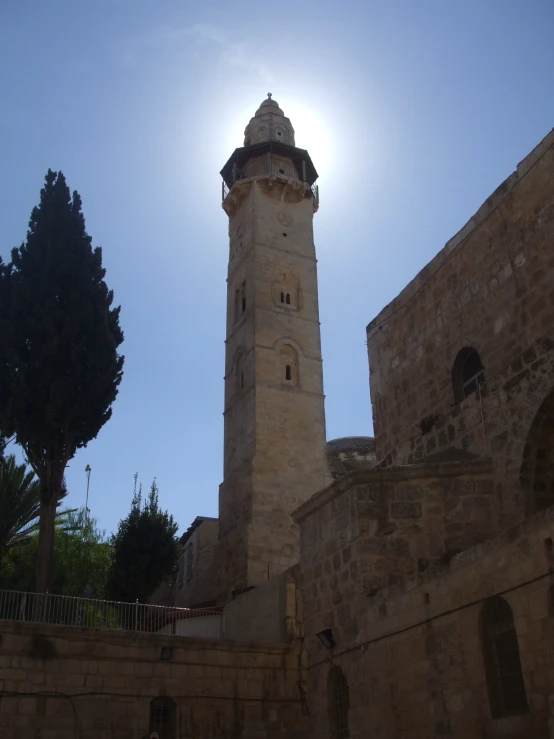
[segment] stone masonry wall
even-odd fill
[[[453,556],[436,556],[434,564],[423,570],[417,566],[417,553],[412,546],[431,546],[432,517],[427,522],[428,535],[405,526],[399,549],[390,534],[381,536],[380,552],[375,553],[375,524],[368,516],[367,489],[334,485],[294,514],[301,524],[305,648],[308,662],[308,705],[313,722],[313,736],[331,739],[332,704],[328,694],[328,677],[332,667],[340,666],[348,685],[349,738],[426,739],[546,739],[554,736],[554,557],[553,552],[554,508],[538,513],[519,525]],[[481,614],[485,599],[501,595],[512,609],[529,712],[497,719],[491,717],[484,663]],[[315,635],[329,627],[336,645],[326,650]],[[376,570],[394,565],[394,577],[387,571],[380,573],[381,586],[374,581]],[[459,488],[468,482],[458,477],[451,481]],[[392,585],[383,588],[388,577]]]
[[[301,521],[301,569],[303,574],[304,612],[307,628],[317,631],[339,624],[348,631],[355,628],[349,613],[353,599],[373,596],[385,588],[403,581],[408,576],[416,576],[439,569],[455,555],[498,531],[495,496],[491,475],[492,467],[488,459],[432,465],[424,464],[409,467],[380,469],[352,472],[315,496],[294,513],[295,520]]]
[[[526,436],[538,409],[554,386],[553,364],[554,352],[554,132],[550,133],[518,166],[459,233],[367,327],[372,400],[378,460],[403,464],[453,444],[482,456],[494,455],[497,481],[513,488],[522,462]],[[455,405],[451,373],[458,352],[465,347],[476,348],[484,365],[485,383],[481,399],[475,395]],[[501,500],[506,522],[520,520],[524,513],[519,501]],[[417,426],[431,418],[430,433],[423,435]]]
[[[298,562],[299,531],[290,517],[292,510],[331,481],[325,454],[325,422],[315,250],[313,235],[314,204],[309,188],[282,175],[242,179],[236,182],[222,204],[229,216],[230,257],[229,261],[225,385],[224,444],[224,479],[219,492],[219,542],[214,560],[215,580],[221,581],[219,595],[264,583],[272,575],[282,572]],[[213,590],[212,577],[206,587]]]
[[[206,639],[197,639],[29,624],[0,621],[0,736],[5,739],[134,739],[148,737],[150,701],[162,695],[175,701],[175,731],[171,739],[236,739],[240,737],[258,739],[308,736],[307,720],[302,710],[299,691],[300,667],[298,649],[293,645],[261,645]],[[160,659],[163,646],[174,648],[170,660]]]

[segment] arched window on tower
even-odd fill
[[[328,694],[328,707],[330,730],[330,735],[332,739],[348,739],[350,735],[349,728],[348,714],[349,708],[349,693],[348,684],[345,676],[339,666],[333,666],[329,671],[327,684]]]
[[[299,371],[298,354],[292,345],[286,344],[281,347],[280,354],[280,365],[281,381],[288,385],[299,385]]]
[[[459,403],[465,398],[476,391],[485,381],[483,364],[477,351],[471,347],[465,347],[457,354],[452,371],[452,380],[455,402]]]
[[[496,596],[484,602],[481,613],[481,625],[483,653],[491,714],[493,718],[500,718],[527,713],[528,706],[521,665],[518,641],[511,607],[502,597]]]
[[[235,322],[237,322],[246,311],[246,281],[243,281],[239,287],[235,290],[234,305],[234,314]]]
[[[176,729],[176,705],[172,699],[165,697],[158,697],[151,700],[150,707],[149,736],[152,732],[157,732],[159,739],[175,739]]]

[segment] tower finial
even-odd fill
[[[272,93],[268,92],[267,95],[269,100],[270,98],[270,101],[272,97]]]

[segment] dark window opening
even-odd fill
[[[153,732],[157,732],[160,739],[174,739],[175,733],[175,702],[169,698],[161,697],[152,700],[150,704],[150,711],[149,734]]]
[[[277,133],[278,136],[281,136],[282,134],[279,130]]]
[[[287,233],[283,232],[283,237],[287,237]]]
[[[290,305],[291,301],[291,297],[289,293],[287,293],[286,298],[286,304]]]
[[[244,389],[244,373],[241,372],[240,377],[240,385],[241,389]]]
[[[246,281],[243,281],[241,287],[241,312],[244,313],[246,309]]]
[[[554,392],[551,392],[544,400],[536,414],[527,437],[520,468],[520,481],[527,494],[526,499],[526,514],[531,515],[554,505]],[[554,548],[551,539],[550,546]]]
[[[285,170],[281,168],[279,169],[279,173],[284,175],[285,174]]]
[[[477,351],[470,347],[465,347],[457,355],[452,372],[452,379],[455,398],[455,402],[460,402],[473,393],[485,382],[484,369],[479,355]]]
[[[291,369],[291,365],[288,365],[287,363],[285,370],[286,370],[285,373],[286,380],[289,381],[292,379]]]
[[[481,614],[483,651],[491,714],[493,718],[504,718],[510,716],[524,714],[529,712],[521,665],[518,642],[511,607],[503,598],[497,596],[485,601]]]
[[[331,734],[332,739],[349,739],[350,734],[349,729],[348,712],[350,707],[349,702],[349,690],[346,678],[342,671],[339,667],[332,667],[329,672],[328,679],[328,706]]]
[[[284,303],[285,301],[285,297],[284,292],[281,292],[280,295],[280,299],[281,303]]]

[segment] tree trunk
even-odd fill
[[[37,561],[36,592],[44,594],[51,589],[53,580],[53,558],[54,536],[55,521],[57,502],[57,496],[54,495],[49,502],[45,503],[41,501],[39,523],[39,531]]]

